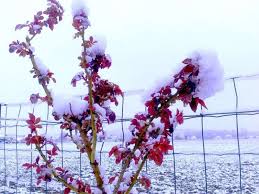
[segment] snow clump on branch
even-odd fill
[[[73,20],[73,24],[72,24],[76,30],[80,31],[84,29],[87,29],[90,25],[90,23],[88,19],[88,9],[85,2],[82,0],[72,0],[72,5],[71,5]]]
[[[40,58],[36,57],[35,56],[35,61],[37,65],[39,71],[42,76],[47,76],[49,72],[49,70],[45,65]]]
[[[77,116],[81,114],[88,109],[88,102],[77,97],[68,97],[65,95],[52,95],[53,97],[53,112],[55,112],[58,116],[67,115],[73,115]]]
[[[202,50],[197,50],[199,51],[194,51],[190,56],[192,63],[197,64],[199,67],[199,74],[196,81],[198,82],[194,95],[196,97],[198,97],[203,100],[214,95],[216,92],[220,91],[224,88],[224,84],[223,69],[220,63],[216,53],[214,51],[206,50],[208,51]]]
[[[73,16],[79,15],[83,13],[87,16],[88,16],[89,10],[87,6],[86,7],[86,2],[83,0],[72,0],[71,8],[72,10],[72,16],[75,17]]]

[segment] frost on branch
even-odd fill
[[[73,24],[72,24],[75,29],[80,32],[82,30],[87,29],[90,25],[90,23],[88,19],[88,9],[83,0],[72,0],[72,6],[71,4],[73,20]]]

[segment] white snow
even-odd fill
[[[106,192],[106,193],[110,194],[108,193],[112,193],[112,189],[111,185],[106,184],[105,186],[104,184],[104,189]]]
[[[84,72],[82,71],[80,72],[79,72],[71,79],[73,80],[80,81],[84,75]]]
[[[124,182],[129,182],[132,175],[132,172],[126,171],[124,174],[123,179],[124,177]]]
[[[147,132],[151,132],[158,129],[159,127],[160,131],[159,132],[160,134],[165,127],[164,123],[161,123],[161,118],[155,118],[152,123],[154,124],[152,125],[150,125],[147,130],[149,131]]]
[[[72,114],[76,116],[80,115],[81,114],[88,109],[88,102],[79,98],[75,97],[69,97],[66,95],[52,95],[53,97],[53,111],[57,113],[57,115],[61,116],[65,114]]]
[[[76,16],[77,16],[83,13],[87,16],[88,16],[89,12],[89,10],[87,6],[86,5],[86,1],[82,0],[72,0],[71,8],[73,17]]]
[[[152,94],[157,92],[158,91],[163,87],[167,85],[172,85],[172,83],[174,80],[173,75],[171,74],[166,76],[165,75],[162,79],[158,79],[153,83],[155,83],[152,87],[144,91],[143,95],[142,96],[142,102],[144,102],[144,103],[150,99]]]
[[[42,29],[42,26],[38,25],[37,26],[36,24],[32,26],[33,30],[36,31]]]
[[[78,72],[72,79],[71,84],[74,86],[76,86],[76,82],[81,80],[81,78],[82,80],[84,76],[84,72],[82,71],[80,72]]]
[[[98,41],[92,45],[88,50],[88,54],[93,58],[94,58],[98,55],[104,55],[105,53],[107,43],[105,38],[104,36],[96,35],[97,36],[93,36],[94,41]]]
[[[189,58],[190,58],[194,61],[199,65],[199,76],[198,74],[199,83],[196,89],[194,96],[203,99],[205,99],[212,96],[217,92],[223,90],[224,86],[224,72],[217,55],[214,51],[208,50],[197,50],[192,53]]]
[[[102,192],[99,188],[95,187],[94,187],[92,188],[91,188],[94,194],[102,194]]]
[[[198,84],[196,90],[193,95],[195,96],[193,97],[198,97],[204,100],[205,99],[212,96],[217,92],[221,91],[224,87],[224,72],[223,68],[220,63],[217,55],[214,51],[208,50],[198,50],[193,52],[186,58],[190,58],[194,61],[193,62],[197,64],[199,68],[199,74],[196,80],[191,80]],[[161,80],[156,82],[155,86],[145,92],[142,97],[142,101],[144,102],[150,99],[151,94],[152,94],[156,92],[161,88],[168,85],[172,86],[172,83],[174,80],[173,76],[181,70],[186,64],[181,63],[176,69],[173,74],[170,75]],[[174,86],[178,87],[181,83],[180,79]]]
[[[35,48],[32,46],[27,47],[31,50],[29,51],[32,51],[34,53],[35,52]]]
[[[161,118],[155,118],[153,121],[154,125],[155,123],[155,128],[157,128],[164,129],[165,127],[164,123],[161,123]]]
[[[138,157],[141,155],[141,152],[138,148],[135,152],[135,156]]]
[[[46,76],[48,74],[49,70],[44,64],[40,58],[36,57],[35,56],[35,61],[37,65],[38,69],[39,70],[41,75],[44,76]]]
[[[93,106],[94,106],[96,113],[102,117],[103,118],[107,117],[106,116],[106,110],[103,108],[98,104],[94,104]]]

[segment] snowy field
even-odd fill
[[[205,140],[206,155],[207,167],[207,183],[208,193],[216,193],[220,194],[229,193],[239,193],[239,169],[237,145],[236,140]],[[16,156],[15,144],[6,144],[6,161],[7,187],[4,188],[4,178],[5,170],[3,144],[0,144],[0,193],[16,193],[16,179],[18,179],[18,193],[61,193],[57,191],[62,189],[62,185],[54,183],[46,185],[44,184],[39,187],[35,187],[35,178],[34,174],[31,187],[31,172],[23,170],[21,165],[26,162],[30,162],[31,158],[30,148],[23,144],[18,144],[18,153]],[[176,187],[177,193],[199,194],[205,192],[205,175],[202,148],[202,140],[196,140],[190,141],[175,140]],[[259,193],[259,139],[244,139],[240,140],[242,168],[242,181],[243,193]],[[151,177],[152,185],[151,190],[147,191],[138,189],[139,193],[152,193],[156,194],[163,193],[174,193],[175,189],[174,168],[173,156],[171,152],[166,158],[162,166],[158,167],[149,161],[144,171]],[[60,157],[58,162],[63,163],[65,167],[72,170],[76,173],[81,173],[85,179],[90,181],[90,170],[88,165],[85,161],[85,157],[82,154],[81,161],[81,169],[80,166],[80,154],[74,149],[72,144],[64,143],[63,161]],[[108,142],[104,144],[102,156],[102,164],[111,172],[118,170],[119,166],[114,166],[113,159],[108,158],[107,152],[114,143]],[[16,171],[16,157],[18,157],[18,177]],[[37,156],[37,152],[33,151],[33,157]]]

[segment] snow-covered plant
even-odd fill
[[[183,124],[183,114],[180,110],[171,108],[177,101],[181,101],[185,105],[189,105],[195,113],[199,104],[206,108],[204,99],[213,95],[223,87],[223,73],[217,57],[214,52],[200,51],[193,52],[190,56],[183,60],[178,71],[174,74],[164,83],[148,95],[145,103],[146,111],[135,115],[129,127],[131,136],[127,140],[125,144],[115,146],[110,150],[109,155],[115,157],[115,163],[122,168],[107,178],[96,158],[97,137],[104,134],[103,121],[115,122],[116,116],[109,106],[113,104],[118,105],[117,97],[124,95],[119,86],[107,80],[101,78],[99,71],[112,65],[111,58],[105,52],[105,42],[86,35],[90,24],[88,17],[88,10],[83,1],[79,0],[73,0],[72,10],[73,18],[72,26],[75,30],[75,38],[80,38],[82,50],[78,59],[82,71],[76,74],[72,79],[71,83],[75,88],[78,82],[82,82],[88,87],[84,99],[64,96],[60,97],[54,95],[49,88],[49,83],[55,80],[52,73],[35,54],[35,50],[32,45],[32,41],[46,28],[54,29],[55,25],[61,21],[64,11],[58,0],[48,0],[47,9],[39,12],[35,15],[33,21],[17,25],[15,30],[24,28],[28,30],[28,35],[24,42],[14,40],[9,46],[9,51],[23,57],[28,57],[32,64],[31,72],[45,91],[46,96],[41,97],[38,93],[31,95],[30,99],[33,104],[39,100],[44,101],[53,108],[53,118],[61,122],[61,128],[66,130],[68,135],[82,154],[86,154],[96,181],[96,185],[91,185],[80,177],[59,166],[54,165],[55,158],[60,150],[55,143],[40,133],[41,126],[41,119],[30,113],[27,121],[30,132],[26,138],[26,144],[35,146],[40,155],[33,162],[22,165],[28,169],[35,168],[37,175],[37,184],[43,181],[49,182],[53,180],[63,183],[65,187],[64,194],[72,191],[79,193],[100,193],[127,194],[136,192],[134,185],[137,183],[148,189],[151,185],[150,179],[146,175],[141,173],[144,163],[148,160],[154,161],[159,167],[162,163],[165,154],[173,149],[169,139],[178,124]]]

